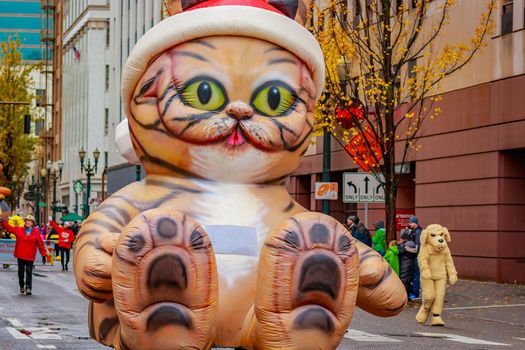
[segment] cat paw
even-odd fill
[[[110,234],[104,235],[97,235],[96,238],[92,238],[92,234],[97,230],[88,228],[81,231],[75,245],[73,261],[74,272],[77,286],[81,294],[90,301],[96,303],[103,303],[112,300],[113,296],[111,272],[112,268],[112,257],[114,242],[114,235]]]
[[[262,249],[259,264],[256,300],[255,304],[256,322],[255,334],[256,344],[262,348],[313,349],[335,349],[349,325],[351,321],[357,296],[359,273],[359,260],[355,241],[343,226],[333,218],[319,213],[310,212],[297,214],[283,223],[268,239]]]
[[[194,221],[189,217],[172,210],[162,209],[154,209],[145,212],[133,219],[121,234],[117,243],[113,260],[113,285],[115,305],[121,326],[117,346],[122,348],[159,349],[207,349],[213,338],[217,298],[217,275],[213,250],[206,232]]]

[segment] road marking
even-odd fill
[[[14,318],[6,318],[6,320],[10,323],[12,327],[18,328],[23,327],[23,325],[18,319]]]
[[[22,328],[18,326],[16,328],[12,327],[6,327],[6,330],[16,339],[51,339],[56,340],[62,339],[58,334],[54,333],[51,329],[43,327],[27,327],[22,330],[27,331],[27,335],[21,332],[21,330],[17,328]]]
[[[6,330],[16,339],[32,339],[27,336],[21,333],[16,329],[12,327],[5,327]]]
[[[506,304],[502,305],[491,305],[477,306],[457,307],[447,308],[443,308],[443,310],[458,310],[477,309],[491,308],[510,307],[521,307],[525,306],[525,304]]]
[[[488,341],[472,338],[451,334],[439,333],[434,333],[414,332],[417,334],[422,335],[425,337],[436,338],[440,338],[467,344],[484,345],[509,346],[511,344],[500,343]]]
[[[515,339],[525,341],[525,338],[516,337],[512,337]]]
[[[28,327],[27,330],[31,332],[30,337],[34,339],[62,339],[58,334],[54,333],[51,329],[43,327]]]
[[[400,340],[385,337],[380,335],[373,334],[360,331],[351,329],[348,329],[344,336],[346,338],[362,342],[403,342]]]
[[[47,345],[37,344],[37,347],[41,349],[56,349],[56,346],[52,345]]]

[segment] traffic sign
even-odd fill
[[[354,173],[348,172],[343,174],[343,203],[365,203],[384,202],[385,198],[383,186],[372,173]],[[380,175],[381,178],[384,178]]]
[[[338,183],[336,182],[316,182],[315,185],[315,199],[318,200],[337,200],[338,198]]]
[[[81,181],[80,180],[76,180],[74,183],[73,188],[75,193],[81,193],[83,190],[83,185]]]

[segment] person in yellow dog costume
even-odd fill
[[[446,289],[447,275],[452,286],[458,281],[457,274],[447,242],[451,241],[450,234],[447,228],[441,226],[436,224],[432,224],[422,231],[421,238],[421,248],[418,257],[418,262],[421,274],[422,301],[422,305],[416,316],[416,320],[420,323],[425,323],[428,317],[429,311],[432,311],[432,326],[444,326],[445,324],[441,317],[442,310]]]

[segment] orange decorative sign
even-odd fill
[[[345,150],[352,158],[356,162],[358,166],[366,172],[368,172],[373,168],[379,165],[379,161],[383,158],[380,145],[375,136],[374,133],[369,126],[365,126],[362,131],[362,132],[353,137],[350,141],[344,148]]]
[[[338,198],[338,183],[336,182],[316,182],[315,185],[315,199],[318,200],[337,200]]]

